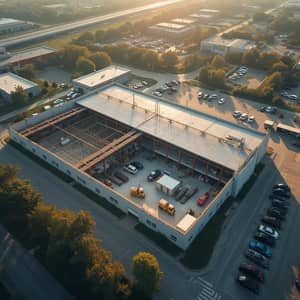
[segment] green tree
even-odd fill
[[[209,70],[207,66],[205,66],[201,68],[199,75],[199,80],[205,83],[207,83],[209,79]]]
[[[144,252],[140,252],[132,258],[132,272],[134,276],[136,282],[136,286],[138,290],[140,290],[149,296],[156,292],[160,291],[160,282],[163,274],[160,269],[157,259],[152,255],[148,253]]]
[[[111,57],[105,52],[99,51],[94,53],[88,58],[95,64],[95,65],[97,69],[101,69],[111,65],[112,63]]]
[[[145,62],[146,68],[152,71],[156,69],[159,65],[160,64],[160,60],[158,55],[157,52],[156,52],[152,50],[148,50],[144,55],[144,57],[143,57]]]
[[[29,80],[31,80],[35,79],[36,75],[36,71],[34,66],[32,65],[34,64],[27,64],[20,68],[17,72],[18,75],[25,78]]]
[[[252,67],[256,65],[260,57],[260,55],[259,51],[255,48],[245,52],[243,55],[242,60],[243,64],[247,65]]]
[[[93,42],[94,42],[95,38],[93,33],[89,31],[83,33],[77,38],[76,42],[78,42],[80,44],[89,44]]]
[[[228,63],[236,65],[241,65],[242,63],[242,58],[243,54],[241,53],[231,52],[227,52],[225,56],[225,59]]]
[[[278,62],[274,64],[273,64],[272,68],[272,72],[287,72],[288,70],[288,66],[281,61],[279,62]]]
[[[161,55],[161,59],[162,63],[166,70],[173,70],[175,69],[177,64],[178,64],[178,58],[177,54],[173,51],[166,51]]]
[[[83,57],[79,57],[77,61],[76,62],[76,70],[82,75],[90,73],[96,70],[96,65],[90,59]]]
[[[47,80],[46,81],[45,79],[43,84],[45,88],[48,88],[49,86],[49,84]]]
[[[26,94],[21,86],[17,86],[14,92],[11,93],[11,99],[13,103],[19,106],[20,106],[24,105],[28,103],[28,95]]]
[[[214,57],[212,61],[212,65],[216,68],[223,68],[225,65],[226,64],[224,58],[219,55],[218,55],[214,56]]]
[[[60,54],[61,56],[61,60],[64,66],[69,70],[73,70],[76,65],[76,63],[80,57],[84,57],[85,58],[89,56],[89,51],[86,47],[74,45],[71,45],[67,46],[62,50]]]

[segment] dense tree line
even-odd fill
[[[133,280],[128,280],[125,275],[125,269],[120,262],[112,260],[112,254],[100,246],[99,241],[94,237],[93,233],[95,226],[95,222],[87,212],[81,211],[76,214],[68,210],[60,210],[51,205],[47,205],[42,202],[42,197],[26,180],[17,178],[17,168],[12,166],[0,166],[0,221],[11,232],[29,249],[34,249],[34,254],[61,283],[78,299],[147,299],[155,292],[159,291],[162,274],[156,259],[150,253],[140,253],[133,257],[132,266]]]

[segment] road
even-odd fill
[[[0,40],[0,47],[10,47],[15,46],[19,44],[31,42],[44,38],[68,32],[73,30],[85,28],[90,27],[94,25],[113,20],[118,18],[127,16],[139,13],[164,7],[181,1],[183,0],[167,0],[151,4],[133,8],[112,13],[97,17],[94,17],[70,23],[61,25],[53,26],[49,28],[36,31],[35,32],[25,33],[21,35],[8,38]]]
[[[0,248],[1,276],[6,284],[11,290],[11,292],[16,293],[17,291],[29,300],[69,300],[73,299],[44,268],[34,257],[30,254],[0,225]]]
[[[43,99],[27,106],[21,108],[13,111],[2,116],[0,116],[0,123],[6,122],[14,117],[18,114],[32,109],[38,106],[40,106],[59,98],[64,96],[71,90],[66,90],[61,92],[60,92],[49,98]]]

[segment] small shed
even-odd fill
[[[265,120],[264,125],[264,127],[265,129],[269,129],[273,130],[274,129],[274,125],[275,125],[274,121],[269,120]]]
[[[179,223],[175,226],[179,229],[185,232],[193,225],[196,220],[197,219],[193,216],[189,214],[186,214],[179,222]]]
[[[157,180],[156,185],[157,189],[168,195],[172,196],[177,187],[180,185],[180,181],[177,180],[165,174]]]

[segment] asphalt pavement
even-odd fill
[[[11,292],[15,292],[17,291],[28,300],[69,300],[74,299],[67,292],[47,271],[34,257],[30,254],[0,225],[0,254],[1,270],[0,275],[8,286],[12,289]]]

